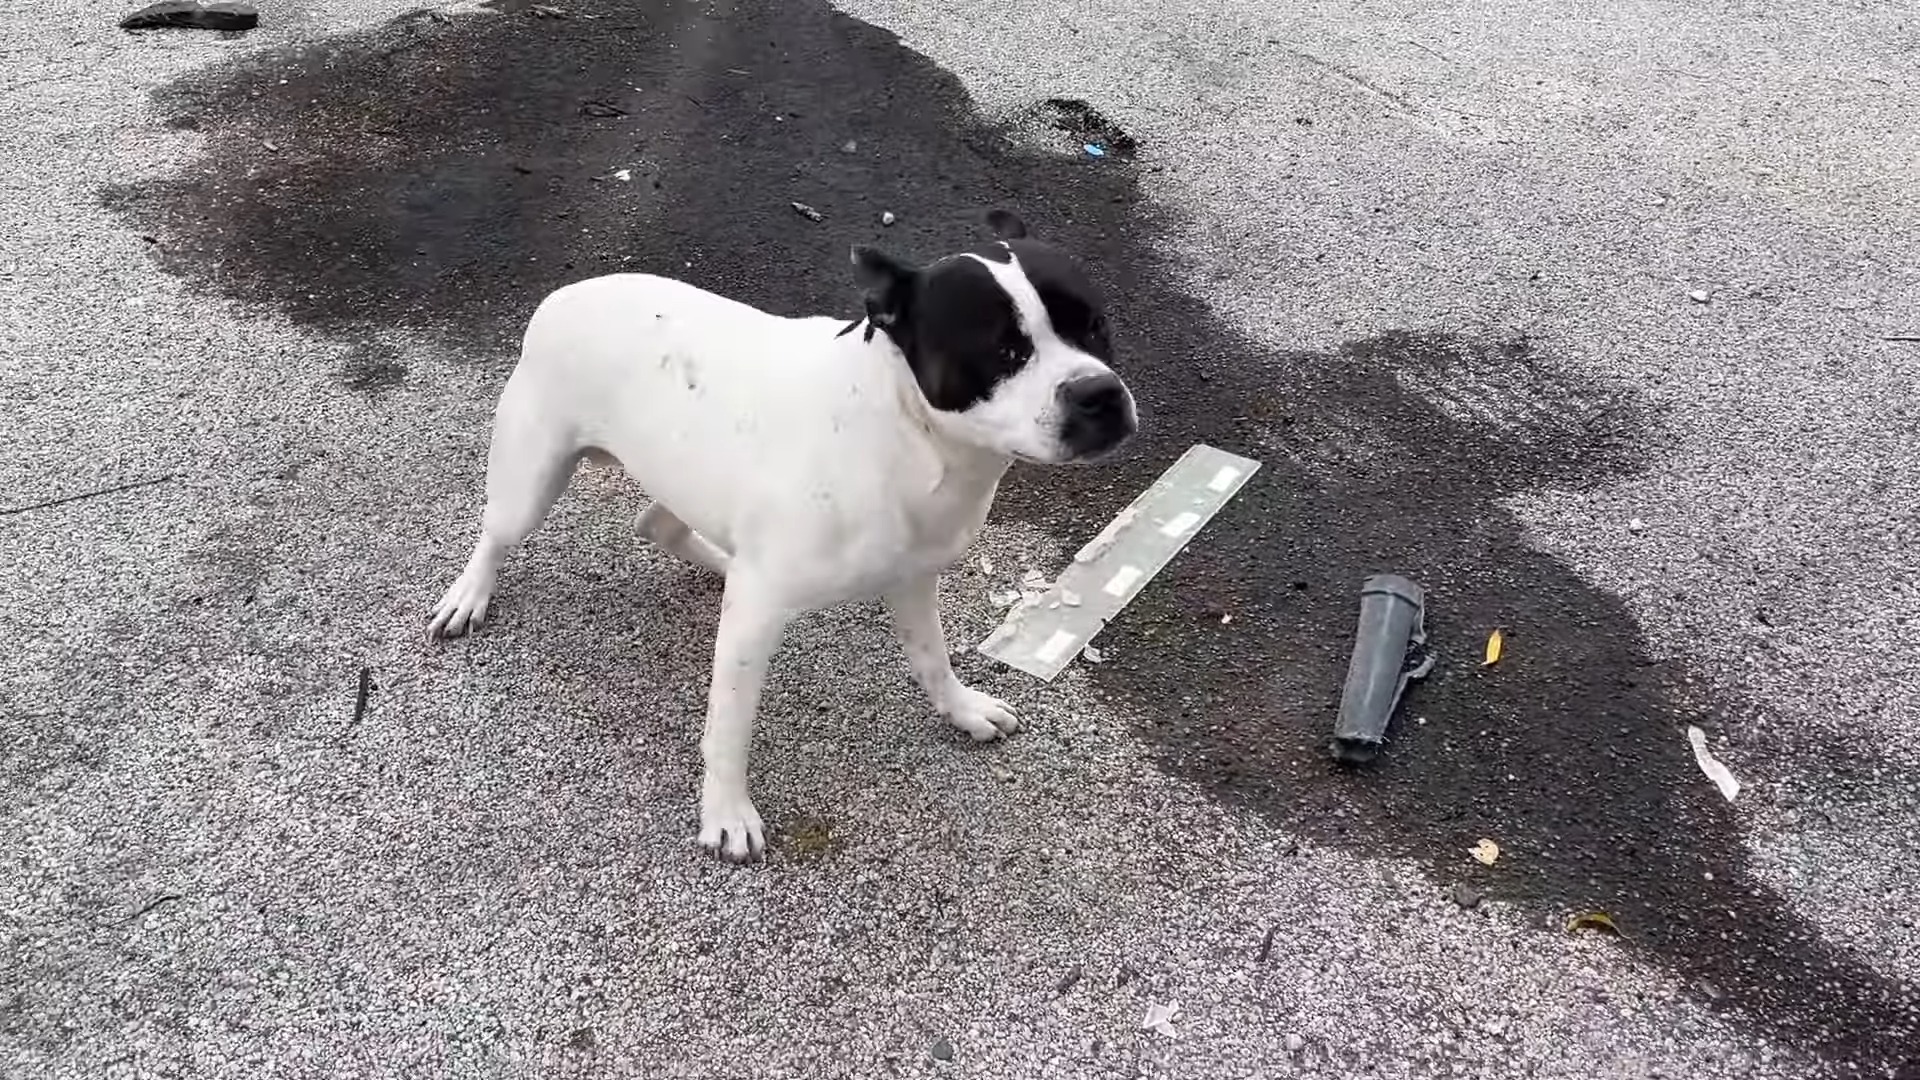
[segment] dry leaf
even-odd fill
[[[1483,838],[1470,849],[1470,853],[1475,860],[1485,865],[1492,866],[1502,853],[1498,844],[1490,839]]]
[[[1584,928],[1609,933],[1618,936],[1624,936],[1619,927],[1607,913],[1595,911],[1576,914],[1566,922],[1566,932],[1572,934]]]
[[[1494,629],[1489,636],[1486,645],[1483,666],[1492,666],[1500,660],[1503,654],[1505,632],[1500,629]]]

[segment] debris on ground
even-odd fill
[[[1104,662],[1105,658],[1103,652],[1090,643],[1081,652],[1082,659],[1089,664],[1099,664]]]
[[[880,217],[881,224],[885,227],[891,227],[897,220],[896,215],[890,211],[883,211]]]
[[[52,498],[32,503],[8,507],[0,507],[0,516],[10,516],[36,510],[50,508],[74,502],[138,489],[170,482],[176,478],[172,473],[154,477]]]
[[[813,207],[801,202],[793,201],[788,205],[797,213],[813,222],[820,222],[824,220],[824,215]]]
[[[1489,667],[1498,663],[1502,657],[1504,651],[1505,631],[1501,629],[1495,629],[1490,633],[1485,647],[1483,667]]]
[[[1084,977],[1084,967],[1076,963],[1064,974],[1055,987],[1055,996],[1062,996],[1079,984]]]
[[[942,1038],[935,1041],[929,1048],[929,1055],[935,1060],[945,1062],[954,1060],[954,1049],[948,1039]]]
[[[1014,606],[1001,625],[975,648],[985,655],[1048,682],[1080,656],[1083,650],[1245,485],[1261,463],[1200,444],[1191,447],[1148,488],[1076,553],[1057,581],[1049,584],[1039,571],[1030,571],[1022,580],[1023,589],[1040,589],[1038,600]]]
[[[357,726],[364,717],[368,706],[372,685],[370,667],[362,666],[359,671],[354,710],[349,726]]]
[[[1132,523],[1137,514],[1137,507],[1129,506],[1077,552],[1074,558],[1077,563],[1087,563],[1095,561],[1111,547],[1117,534]]]
[[[1692,749],[1695,760],[1700,769],[1715,785],[1726,800],[1731,803],[1736,799],[1741,787],[1740,782],[1725,765],[1717,760],[1707,748],[1707,736],[1700,727],[1689,725],[1686,731],[1687,739]]]
[[[1567,921],[1565,928],[1567,933],[1572,934],[1584,929],[1611,934],[1618,937],[1624,937],[1623,932],[1611,916],[1604,912],[1594,911],[1574,915]]]
[[[1112,155],[1122,157],[1130,156],[1138,150],[1138,142],[1115,122],[1083,99],[1056,97],[1045,100],[1039,107],[1039,112],[1048,118],[1057,129],[1079,140],[1084,149],[1098,147],[1097,154],[1088,149],[1090,156],[1101,157]]]
[[[1255,958],[1257,963],[1264,963],[1269,959],[1280,925],[1276,923],[1268,927],[1264,934]]]
[[[994,564],[989,555],[982,553],[978,559],[978,565],[982,573],[991,576],[994,572]]]
[[[989,594],[989,600],[994,608],[1008,608],[1018,603],[1023,596],[1018,589],[1010,589],[997,590]]]
[[[590,117],[605,118],[616,118],[628,115],[626,109],[612,102],[602,99],[591,99],[583,102],[579,109],[581,113]]]
[[[569,18],[569,13],[565,10],[554,6],[536,4],[529,6],[526,10],[531,17],[545,19],[564,19]]]
[[[1494,841],[1483,837],[1468,851],[1474,859],[1484,865],[1493,866],[1501,855],[1501,847]]]
[[[1285,1048],[1288,1052],[1297,1054],[1305,1048],[1306,1042],[1303,1036],[1296,1033],[1287,1033],[1283,1040]]]
[[[1462,882],[1454,884],[1448,891],[1448,898],[1461,908],[1470,910],[1478,906],[1486,896],[1480,889],[1469,884]]]
[[[1083,150],[1088,156],[1096,158],[1102,158],[1106,156],[1106,150],[1098,144],[1089,143],[1083,145]]]
[[[1689,299],[1696,303],[1703,304],[1710,302],[1711,298],[1711,293],[1703,289],[1696,289],[1688,293]]]
[[[1646,522],[1642,519],[1638,517],[1632,517],[1628,523],[1628,528],[1631,533],[1638,534],[1644,532],[1647,527]]]
[[[820,858],[833,852],[838,847],[831,821],[812,815],[801,815],[794,820],[786,831],[784,846],[792,857],[803,860]]]
[[[197,0],[163,0],[123,17],[119,24],[122,29],[180,28],[235,32],[249,30],[258,24],[258,11],[253,5],[232,0],[214,0],[208,3]]]
[[[1142,1030],[1152,1030],[1168,1038],[1177,1038],[1178,1034],[1172,1025],[1173,1021],[1179,1017],[1181,1010],[1179,1003],[1173,1002],[1168,1004],[1150,1003],[1140,1026]]]
[[[1424,592],[1416,583],[1399,575],[1383,574],[1371,577],[1362,585],[1357,630],[1338,710],[1330,751],[1338,761],[1359,765],[1373,759],[1384,742],[1386,730],[1409,682],[1430,672],[1434,658],[1425,651]]]

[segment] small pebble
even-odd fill
[[[897,219],[895,215],[890,211],[884,211],[881,215],[881,222],[883,226],[892,226]]]
[[[1628,526],[1630,532],[1637,534],[1645,531],[1647,526],[1643,519],[1635,517],[1630,519]]]
[[[1297,1033],[1288,1033],[1284,1039],[1285,1048],[1290,1053],[1299,1053],[1306,1046],[1305,1039]]]
[[[933,1043],[929,1050],[930,1056],[934,1059],[940,1061],[951,1061],[954,1057],[954,1049],[948,1040],[942,1038]]]
[[[1691,300],[1697,303],[1705,304],[1709,302],[1711,298],[1711,294],[1706,290],[1692,290],[1688,295]]]

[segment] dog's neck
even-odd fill
[[[1011,456],[956,438],[937,411],[927,401],[901,348],[885,333],[875,333],[860,346],[875,353],[899,400],[901,422],[909,428],[913,441],[925,446],[939,463],[939,477],[933,490],[956,496],[989,497],[1012,463]]]

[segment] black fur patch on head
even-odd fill
[[[875,329],[886,334],[903,352],[929,404],[944,411],[963,411],[987,399],[1000,382],[1019,372],[1034,357],[1034,339],[1022,328],[1017,306],[988,268],[973,259],[955,256],[916,271],[873,248],[855,248],[853,255],[857,278],[865,293],[869,334]],[[1054,246],[1030,238],[1026,225],[1010,212],[996,209],[986,220],[997,240],[977,246],[967,253],[1005,266],[1015,260],[1039,296],[1055,337],[1106,362],[1112,357],[1100,296],[1071,257]]]
[[[1020,267],[1039,295],[1055,334],[1063,341],[1106,362],[1111,362],[1113,355],[1102,297],[1075,260],[1058,248],[1040,241],[1016,239],[1005,243],[1019,262]]]
[[[937,262],[920,273],[914,293],[914,311],[911,321],[913,344],[906,357],[930,405],[945,411],[962,411],[988,399],[996,385],[1020,371],[1033,358],[1034,342],[1021,325],[1014,301],[993,277],[991,270],[972,259],[956,257]]]

